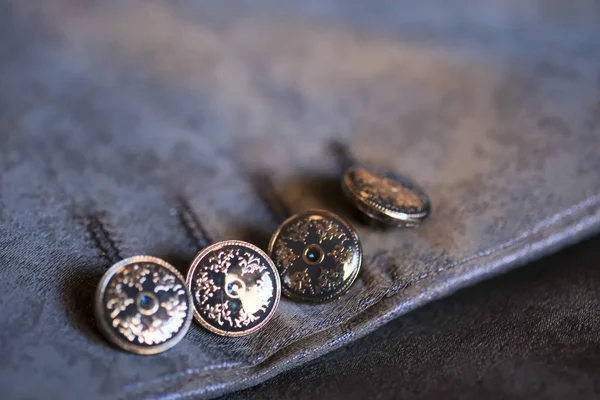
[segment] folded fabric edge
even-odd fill
[[[214,372],[212,378],[218,377],[219,383],[203,386],[195,385],[194,372],[177,374],[170,379],[165,377],[135,385],[135,390],[125,389],[129,394],[156,399],[175,397],[179,399],[192,397],[211,398],[254,386],[283,372],[304,364],[341,347],[370,333],[392,320],[415,309],[433,301],[448,296],[457,291],[555,252],[584,239],[600,231],[600,196],[593,196],[577,204],[560,214],[560,218],[550,218],[550,222],[542,221],[542,227],[522,236],[506,245],[501,245],[468,258],[452,267],[418,280],[409,286],[374,304],[351,319],[301,338],[277,352],[259,364],[245,368],[226,369]],[[155,386],[170,381],[166,392]],[[171,387],[180,389],[179,393],[168,391]],[[487,267],[477,268],[479,264]]]

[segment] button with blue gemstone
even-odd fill
[[[198,254],[192,263],[186,282],[192,295],[195,319],[202,326],[213,333],[224,336],[235,337],[247,335],[256,331],[265,325],[274,314],[279,302],[281,286],[279,276],[273,262],[264,252],[254,245],[241,241],[232,240],[217,243],[207,247]]]
[[[342,187],[344,192],[360,211],[372,219],[387,225],[392,225],[402,227],[416,227],[429,215],[431,208],[430,200],[422,188],[408,178],[399,175],[390,170],[363,166],[355,166],[347,170],[342,181]]]
[[[330,212],[322,210],[312,210],[292,216],[281,225],[271,238],[269,252],[280,274],[283,294],[290,298],[303,301],[318,302],[334,299],[347,291],[357,277],[362,261],[362,247],[357,233],[351,225],[338,216]]]
[[[179,342],[189,329],[192,316],[192,302],[183,277],[175,268],[159,258],[147,256],[136,256],[121,261],[112,266],[103,276],[96,292],[95,313],[97,323],[105,337],[113,344],[123,349],[134,353],[146,355],[156,354],[167,350]]]

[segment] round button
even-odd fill
[[[364,213],[375,220],[391,225],[406,227],[417,227],[423,219],[429,215],[431,208],[429,198],[422,189],[413,182],[388,170],[378,170],[359,166],[350,168],[345,174],[342,183],[343,190],[349,199]]]
[[[121,261],[112,266],[102,278],[96,292],[95,311],[96,320],[102,332],[110,342],[123,349],[134,353],[147,355],[160,353],[167,350],[179,342],[189,329],[192,315],[192,301],[183,277],[175,268],[159,258],[147,256],[136,256]]]
[[[193,298],[195,320],[206,329],[218,335],[234,337],[246,335],[256,331],[266,324],[273,315],[279,303],[281,286],[279,276],[272,261],[264,252],[254,245],[241,241],[224,241],[209,246],[199,253],[193,261],[187,277],[187,284]]]
[[[282,283],[282,290],[285,295],[293,299],[316,302],[329,300],[337,297],[346,292],[355,280],[360,268],[362,260],[362,249],[357,233],[350,225],[337,215],[323,210],[312,210],[301,214],[295,215],[288,219],[280,226],[271,239],[269,247],[269,252],[280,274]]]

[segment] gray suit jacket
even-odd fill
[[[50,0],[41,3],[3,2],[0,6],[0,386],[1,398],[189,398],[214,396],[257,383],[357,339],[407,311],[588,236],[600,227],[600,55],[597,5],[585,2],[560,2],[534,9],[515,1],[473,5],[469,1],[444,2],[338,1],[298,3],[245,2],[79,1]],[[116,260],[141,253],[162,257],[184,272],[195,253],[212,240],[245,239],[263,247],[285,214],[322,207],[343,215],[357,226],[366,256],[360,278],[342,299],[312,306],[283,300],[270,324],[254,335],[235,339],[216,336],[194,325],[183,341],[169,352],[151,357],[134,356],[111,347],[100,336],[92,318],[92,296],[100,276]],[[378,230],[360,223],[339,189],[340,175],[350,159],[385,164],[418,181],[430,195],[434,213],[417,230]]]

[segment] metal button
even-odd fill
[[[271,259],[259,248],[246,242],[231,240],[217,243],[207,247],[197,255],[192,264],[187,277],[187,284],[193,298],[195,320],[209,331],[219,335],[234,337],[246,335],[256,331],[266,324],[273,315],[279,303],[281,286],[277,271]]]
[[[356,231],[340,217],[327,211],[319,210],[313,210],[293,216],[285,221],[272,236],[269,247],[269,253],[278,269],[282,283],[282,292],[289,298],[316,302],[329,300],[337,297],[346,292],[355,280],[360,268],[362,260],[362,248]]]
[[[160,353],[169,349],[179,342],[189,329],[192,315],[191,298],[182,275],[172,266],[158,258],[147,256],[136,256],[121,261],[112,266],[103,276],[96,292],[95,307],[96,320],[102,332],[110,342],[123,349],[134,353],[147,355]]]
[[[375,220],[391,225],[406,227],[416,227],[430,212],[430,202],[428,197],[422,189],[413,182],[388,170],[378,170],[360,166],[349,168],[343,177],[342,186],[345,193],[352,202],[365,214]]]

